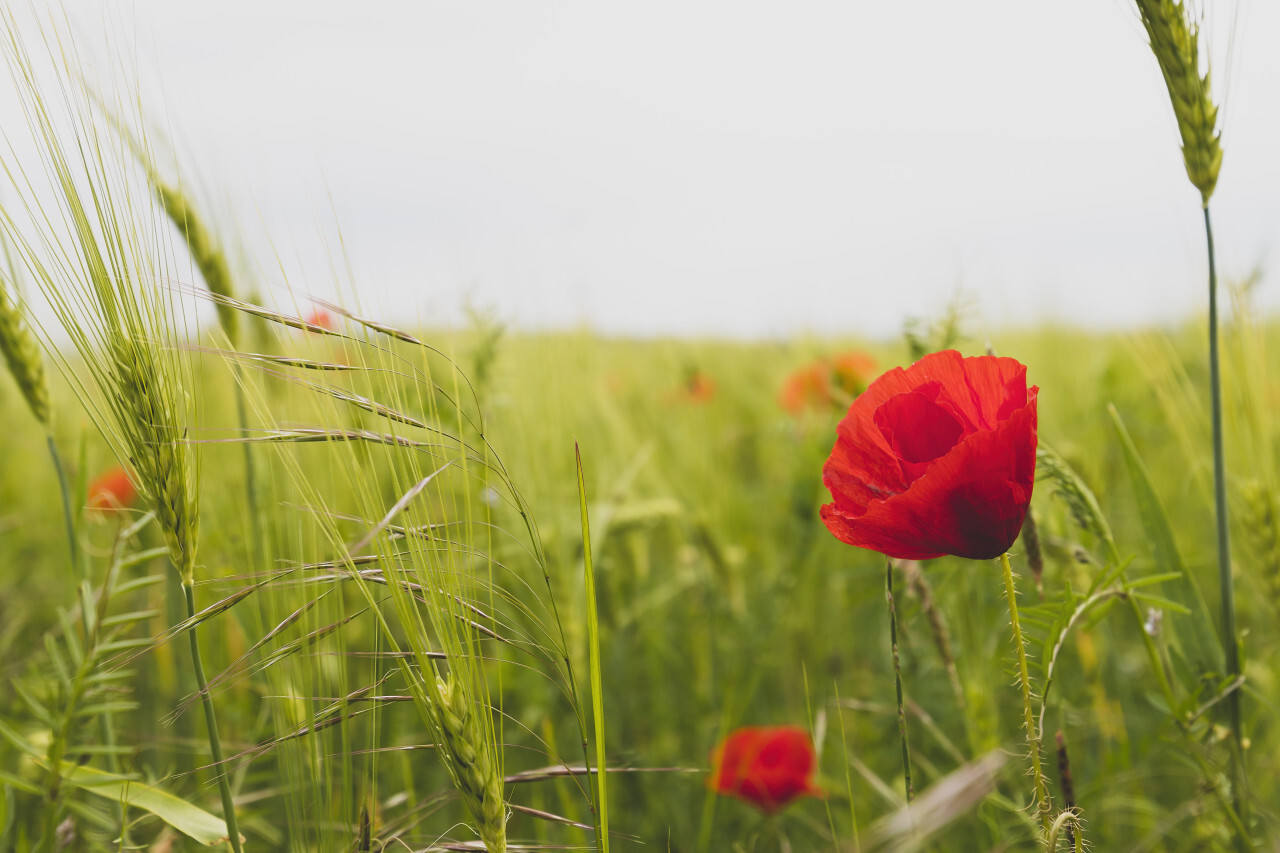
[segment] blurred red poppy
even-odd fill
[[[792,415],[799,415],[807,409],[828,410],[835,406],[843,406],[851,397],[855,397],[866,390],[868,379],[876,367],[874,360],[866,354],[858,351],[847,351],[828,358],[821,359],[798,369],[787,377],[779,395],[779,404]]]
[[[716,392],[716,383],[709,375],[699,369],[691,369],[686,372],[683,390],[683,396],[687,401],[697,403],[707,402],[715,398]]]
[[[1036,460],[1038,387],[1026,385],[1026,367],[1013,359],[988,356],[966,358],[951,350],[930,354],[907,369],[895,368],[874,381],[854,402],[838,427],[838,438],[824,469],[824,481],[834,500],[821,508],[821,517],[831,532],[842,541],[901,559],[926,559],[949,554],[975,559],[990,559],[1005,553],[1019,534],[1032,493]]]
[[[795,371],[786,378],[779,395],[779,402],[782,408],[793,415],[799,415],[809,408],[825,408],[830,405],[829,370],[824,362],[814,362]]]
[[[858,351],[848,351],[836,355],[832,360],[832,371],[836,387],[850,396],[856,396],[864,392],[877,366],[875,360],[865,353]]]
[[[332,332],[335,328],[334,317],[329,311],[322,307],[317,306],[311,309],[303,319],[310,324]]]
[[[103,473],[89,484],[87,494],[87,505],[90,509],[98,511],[127,508],[133,505],[137,498],[137,490],[123,466],[117,465]]]
[[[712,771],[707,784],[717,793],[736,797],[753,805],[767,814],[773,814],[798,798],[806,796],[823,796],[822,790],[812,780],[817,760],[808,732],[799,727],[789,726],[740,728],[729,734],[711,755]]]

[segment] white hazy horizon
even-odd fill
[[[596,3],[288,2],[229,0],[217,4],[84,0],[65,7],[87,56],[110,60],[102,32],[126,30],[117,47],[137,70],[148,113],[176,142],[183,179],[196,186],[225,242],[243,241],[265,286],[331,296],[336,275],[373,315],[417,323],[456,322],[467,300],[524,329],[587,325],[604,334],[774,337],[797,333],[891,335],[907,316],[934,316],[961,291],[982,328],[1053,321],[1102,329],[1172,322],[1205,309],[1205,262],[1199,196],[1186,179],[1168,95],[1130,2],[1113,0],[1052,5],[1003,0],[985,2]],[[1280,4],[1211,6],[1214,97],[1225,100],[1224,164],[1212,207],[1222,278],[1241,279],[1260,267],[1259,304],[1280,307],[1273,267],[1280,230],[1280,8]],[[23,119],[0,112],[6,128]]]

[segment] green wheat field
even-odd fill
[[[228,259],[237,224],[213,221],[189,184],[200,164],[178,163],[134,98],[80,77],[73,42],[23,37],[5,12],[7,78],[25,104],[34,160],[6,151],[0,207],[0,353],[0,851],[498,851],[582,849],[718,851],[1280,850],[1280,690],[1274,662],[1280,640],[1280,327],[1252,307],[1257,281],[1218,280],[1216,312],[1175,327],[1105,334],[1047,326],[976,331],[964,305],[939,305],[891,339],[627,340],[584,331],[536,334],[506,328],[498,305],[456,329],[391,327],[347,285],[332,303],[309,300],[302,284],[271,299]],[[822,523],[823,470],[845,410],[879,373],[944,349],[1017,358],[1039,390],[1037,480],[1023,532],[1009,551],[1028,670],[1020,671],[1000,561],[898,560],[840,543]],[[1174,102],[1188,174],[1207,210],[1222,157],[1211,93],[1181,4],[1137,3]],[[803,728],[814,745],[813,795],[768,808],[717,782],[716,746],[743,725]],[[1213,389],[1221,389],[1222,466],[1215,466]],[[1220,562],[1219,513],[1229,521],[1229,563]]]

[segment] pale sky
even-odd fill
[[[1023,0],[846,0],[839,2],[338,2],[83,0],[66,4],[77,35],[101,39],[104,11],[137,68],[149,108],[177,142],[185,177],[197,182],[224,235],[247,241],[271,288],[282,280],[273,245],[294,288],[331,294],[330,259],[343,241],[360,298],[375,315],[433,323],[456,319],[465,297],[524,327],[589,325],[605,333],[773,336],[804,332],[894,335],[907,315],[935,314],[963,288],[983,329],[1048,320],[1111,327],[1170,321],[1203,309],[1205,267],[1198,195],[1186,180],[1169,100],[1131,4],[1122,0],[1046,3]],[[1242,1],[1234,45],[1226,50],[1235,4],[1211,7],[1215,96],[1225,96],[1224,164],[1213,208],[1224,275],[1242,277],[1258,264],[1274,268],[1280,220],[1280,3]],[[1265,305],[1280,305],[1274,273],[1260,285]],[[100,41],[85,53],[105,57]]]

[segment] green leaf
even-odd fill
[[[1191,611],[1190,657],[1201,671],[1222,669],[1221,651],[1217,642],[1209,612],[1198,583],[1183,561],[1175,540],[1172,527],[1147,470],[1115,406],[1109,405],[1109,410],[1133,487],[1143,527],[1159,568],[1179,574],[1183,582],[1175,587],[1180,597]]]
[[[134,780],[87,766],[80,766],[67,762],[61,762],[64,784],[121,804],[149,812],[176,830],[207,846],[217,846],[226,842],[228,838],[225,821],[162,789]]]
[[[1192,615],[1190,609],[1180,603],[1168,598],[1160,596],[1141,593],[1135,593],[1134,598],[1140,603],[1149,607],[1158,608],[1162,610],[1180,615]]]
[[[596,828],[597,846],[605,853],[609,851],[608,806],[605,736],[602,673],[600,653],[599,629],[585,483],[580,450],[575,442],[575,452],[583,541],[585,595],[586,601],[590,680],[594,728],[597,751],[597,774],[599,822]]]

